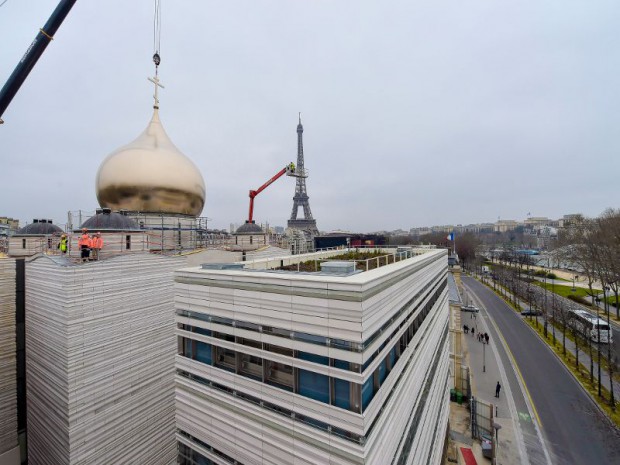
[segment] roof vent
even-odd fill
[[[245,266],[244,264],[228,263],[206,263],[201,265],[201,268],[207,270],[242,270]]]
[[[355,262],[341,261],[327,261],[320,264],[322,273],[343,275],[355,273]]]

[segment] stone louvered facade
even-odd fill
[[[353,465],[440,465],[448,426],[449,380],[447,250],[414,249],[407,259],[368,271],[349,274],[306,273],[262,270],[184,268],[175,273],[175,304],[180,350],[176,363],[176,420],[180,464],[308,465],[313,464]],[[301,261],[307,256],[294,255]]]
[[[154,465],[175,463],[176,447],[174,433],[174,361],[177,345],[174,329],[173,296],[173,271],[184,264],[184,259],[145,254],[133,254],[85,264],[69,265],[57,258],[41,256],[26,264],[26,325],[29,464],[33,465],[134,463]]]
[[[19,458],[17,428],[16,357],[16,265],[14,259],[0,258],[0,463],[7,464],[19,463]]]

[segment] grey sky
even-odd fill
[[[577,1],[429,1],[249,0],[243,1],[163,0],[160,78],[166,87],[160,94],[162,122],[172,140],[201,170],[208,188],[204,216],[209,216],[215,228],[243,222],[247,214],[249,188],[256,188],[295,157],[297,112],[302,111],[310,203],[319,228],[366,231],[438,224],[523,219],[528,215],[556,217],[573,212],[595,215],[620,203],[620,85],[620,10],[617,0]],[[0,213],[26,221],[45,216],[64,224],[67,210],[95,210],[94,178],[100,162],[113,150],[139,136],[151,117],[152,33],[153,2],[149,0],[79,1],[3,117],[7,123],[0,127]],[[54,9],[56,0],[9,0],[0,10],[0,82],[2,86],[37,32]],[[255,220],[284,226],[292,208],[293,178],[283,178],[256,198]]]

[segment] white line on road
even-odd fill
[[[491,349],[497,361],[503,387],[505,385],[508,404],[517,437],[520,456],[522,465],[529,465],[530,463],[525,445],[525,442],[519,421],[519,417],[504,367],[495,344],[491,344]],[[468,288],[469,292],[475,300],[478,307],[484,310],[484,314],[485,318],[481,318],[481,321],[486,330],[489,331],[486,320],[488,319],[495,329],[497,334],[501,336],[501,332],[493,319],[488,313],[485,307],[473,289]],[[552,464],[546,444],[542,436],[539,425],[537,421],[532,421],[548,465]],[[527,407],[531,418],[534,418],[532,407],[525,393],[525,387],[519,377],[515,372],[515,376],[518,382]],[[509,353],[505,340],[501,337],[501,342],[504,346],[506,353]]]

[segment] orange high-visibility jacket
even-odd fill
[[[91,247],[95,249],[102,249],[103,245],[103,239],[104,238],[95,236],[91,239],[91,243],[92,243]]]
[[[81,247],[83,246],[90,247],[92,246],[91,241],[91,240],[88,234],[82,234],[79,239],[78,242],[78,246]]]

